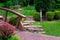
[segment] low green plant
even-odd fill
[[[53,12],[47,12],[46,15],[47,20],[50,21],[54,19],[54,17],[55,13]]]
[[[9,23],[16,26],[16,25],[18,21],[18,17],[14,17],[16,16],[12,17],[11,16]],[[25,21],[25,18],[22,18],[22,22]]]
[[[35,10],[35,7],[33,6],[27,6],[22,8],[25,10]]]
[[[16,26],[16,24],[18,20],[18,18],[16,17],[11,17],[10,19],[12,20],[9,20],[9,23],[15,26]]]
[[[20,13],[26,16],[33,16],[35,13],[35,11],[33,10],[22,10]]]
[[[14,35],[9,38],[7,39],[10,40],[20,40],[20,39],[19,35]]]
[[[2,3],[0,3],[0,7],[3,7],[4,4]]]
[[[33,19],[36,21],[40,21],[40,13],[36,12],[33,16]]]
[[[55,11],[55,17],[53,18],[57,19],[60,19],[60,11]]]

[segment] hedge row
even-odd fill
[[[55,12],[48,11],[50,12],[46,12],[46,17],[48,21],[56,20],[60,19],[60,11],[53,11]],[[40,13],[35,13],[35,15],[33,15],[34,20],[36,21],[40,21]]]

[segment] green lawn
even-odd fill
[[[20,13],[26,16],[33,16],[36,12],[35,7],[33,6],[28,6],[20,8],[23,10],[21,11],[20,12]]]
[[[42,27],[45,31],[46,33],[44,34],[55,36],[60,36],[60,20],[56,21],[48,21],[50,22],[47,21],[39,23],[41,22],[35,22],[34,25],[38,25],[42,26]]]

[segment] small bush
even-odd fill
[[[11,17],[9,23],[15,26],[16,26],[16,25],[18,21],[18,17]],[[26,18],[22,18],[21,22],[22,20],[22,23],[25,19]]]
[[[0,3],[0,7],[3,7],[4,4],[2,3]]]
[[[40,13],[36,12],[33,16],[33,19],[36,21],[40,21]]]
[[[50,21],[54,19],[54,17],[55,13],[53,12],[47,12],[46,15],[48,21]]]
[[[27,6],[22,8],[25,10],[35,10],[35,7],[33,6]]]
[[[60,11],[55,11],[55,17],[53,18],[57,19],[60,19]]]
[[[35,10],[22,10],[21,13],[26,16],[33,16],[35,14]]]
[[[18,19],[17,17],[13,17],[9,18],[12,19],[8,22],[11,24],[15,26],[16,26]]]
[[[19,35],[14,35],[9,38],[7,39],[10,40],[20,40],[20,39]]]

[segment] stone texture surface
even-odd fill
[[[20,35],[21,39],[22,40],[60,40],[60,37],[50,36],[45,35],[43,34],[39,34],[27,32],[23,31],[22,33],[22,31],[18,33]]]

